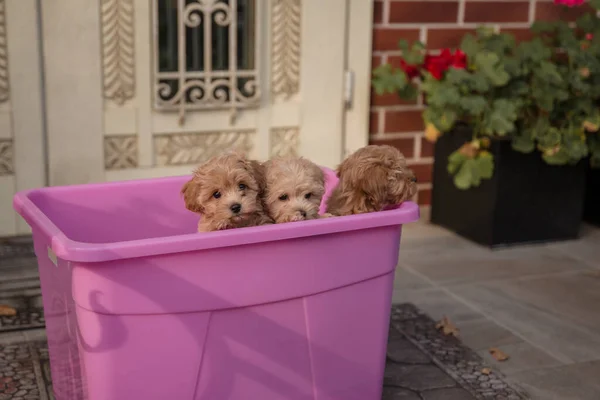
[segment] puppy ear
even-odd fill
[[[363,170],[361,176],[355,176],[353,180],[354,180],[355,191],[360,191],[359,197],[363,197],[358,206],[362,212],[380,211],[387,201],[388,193],[388,170],[383,166],[377,164]]]
[[[181,190],[181,193],[183,196],[186,208],[191,211],[197,213],[203,213],[203,207],[198,203],[198,199],[200,191],[200,187],[199,183],[192,178],[192,179],[185,183]]]
[[[345,161],[343,161],[343,162],[339,164],[335,170],[336,176],[339,178],[341,178],[341,176],[345,168]]]
[[[319,196],[323,196],[325,192],[325,175],[322,169],[318,165],[311,162],[312,176],[315,181],[318,185],[320,189],[320,193],[318,193]]]
[[[266,168],[265,164],[263,164],[255,160],[245,160],[245,167],[254,178],[258,186],[258,190],[261,195],[266,189]]]

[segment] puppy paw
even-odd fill
[[[321,215],[320,214],[319,218],[327,218],[334,217],[334,215],[329,213],[325,213]]]

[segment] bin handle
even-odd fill
[[[29,199],[29,194],[33,192],[33,190],[18,192],[13,198],[13,208],[28,224],[32,228],[35,226],[39,228],[49,239],[54,252],[56,253],[55,245],[55,239],[67,239],[53,222]]]

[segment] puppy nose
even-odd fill
[[[241,211],[241,204],[237,203],[235,203],[231,205],[230,208],[232,212],[237,214],[238,213]]]
[[[302,210],[299,210],[299,214],[300,213],[302,217],[306,217],[307,215],[306,211]]]
[[[413,182],[417,182],[417,178],[416,177],[412,177],[411,180]]]

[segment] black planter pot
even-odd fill
[[[595,225],[600,226],[600,168],[592,168],[588,166],[586,173],[586,184],[584,208],[584,220]]]
[[[573,166],[551,166],[545,163],[538,152],[523,154],[512,150],[510,140],[493,140],[490,149],[495,161],[493,179],[482,181],[480,187],[462,190],[455,187],[452,176],[447,172],[447,161],[450,154],[471,138],[471,129],[462,126],[449,133],[441,136],[436,143],[432,195],[431,222],[449,229],[473,241],[490,247],[571,239],[577,238],[583,214],[585,183],[585,161]]]

